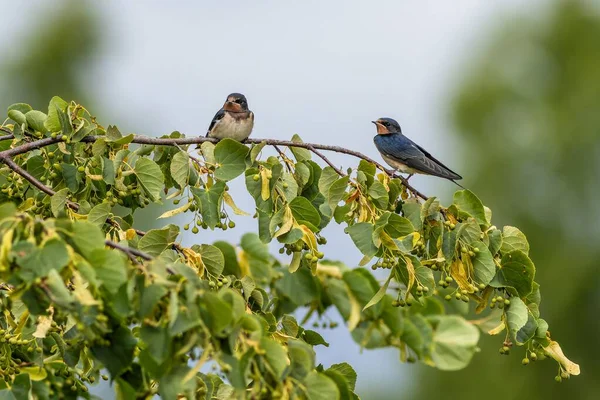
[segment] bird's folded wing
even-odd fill
[[[220,109],[215,115],[213,118],[207,131],[206,137],[208,137],[215,126],[225,115],[225,111],[222,109]]]
[[[424,149],[404,136],[401,142],[397,143],[387,142],[378,143],[381,152],[387,156],[400,162],[411,168],[421,171],[428,174],[452,180],[462,179],[462,177],[448,168]]]

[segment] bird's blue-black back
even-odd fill
[[[374,143],[382,155],[401,163],[411,168],[427,174],[436,176],[451,180],[458,180],[463,178],[448,168],[424,149],[400,133],[379,134],[374,137]]]

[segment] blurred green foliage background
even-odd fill
[[[430,399],[445,393],[459,399],[547,399],[562,398],[593,399],[600,393],[600,350],[597,346],[600,328],[597,316],[600,309],[600,242],[599,235],[600,209],[598,203],[600,189],[600,16],[584,2],[566,1],[554,4],[543,18],[525,17],[507,22],[492,33],[493,39],[488,49],[471,60],[465,60],[466,70],[452,102],[452,121],[463,140],[464,167],[473,183],[468,186],[493,210],[496,223],[519,226],[529,239],[543,298],[541,309],[550,326],[553,339],[559,340],[568,357],[581,365],[582,374],[558,385],[551,378],[555,368],[553,363],[540,363],[524,367],[519,364],[523,354],[517,350],[509,357],[489,358],[500,347],[496,338],[484,337],[481,353],[466,370],[450,374],[421,367],[418,380],[427,385],[417,385],[412,398]]]
[[[552,361],[524,367],[519,363],[523,355],[517,350],[509,357],[495,356],[499,343],[497,338],[483,337],[482,352],[467,369],[456,373],[441,372],[425,367],[410,368],[412,393],[382,393],[373,388],[362,398],[419,398],[502,399],[595,398],[600,391],[600,350],[597,345],[600,328],[597,315],[600,308],[600,280],[598,271],[600,255],[600,209],[598,202],[600,185],[600,15],[585,1],[545,2],[542,15],[517,17],[502,21],[483,34],[491,38],[487,49],[462,61],[464,68],[450,99],[451,117],[448,122],[459,135],[463,164],[460,171],[468,177],[468,187],[494,210],[497,226],[508,224],[520,227],[528,237],[544,299],[542,311],[550,325],[553,337],[560,342],[568,357],[581,365],[582,375],[560,385],[553,382],[556,366]],[[16,101],[29,102],[35,108],[43,108],[53,95],[77,100],[96,112],[94,94],[86,90],[87,70],[93,66],[93,56],[104,48],[100,16],[83,1],[56,1],[52,21],[28,24],[23,31],[19,54],[4,60],[0,69],[0,109]]]

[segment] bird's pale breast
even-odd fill
[[[220,139],[229,138],[239,141],[242,141],[248,138],[253,128],[253,114],[245,115],[244,118],[237,118],[227,111],[221,120],[219,120],[208,136],[213,137]]]

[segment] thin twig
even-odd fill
[[[13,132],[9,129],[3,126],[0,126],[0,131],[4,132],[8,134],[7,136],[13,136],[14,139],[14,137]],[[1,136],[0,138],[2,138]],[[4,140],[3,138],[2,140]]]
[[[146,253],[136,249],[124,246],[110,240],[105,240],[105,244],[110,247],[121,251],[128,255],[132,261],[138,263],[135,257],[139,257],[147,261],[154,259],[150,255]]]
[[[283,151],[276,145],[273,145],[274,149],[277,151],[285,165],[288,172],[292,172],[290,165],[288,163],[289,158],[285,155]]]
[[[109,240],[105,240],[105,244],[110,247],[117,250],[121,251],[127,255],[131,259],[134,264],[138,264],[136,257],[139,257],[147,261],[153,260],[152,256],[140,250],[125,246],[123,246],[113,241]],[[169,267],[165,268],[169,274],[174,275],[177,273]]]
[[[309,150],[319,157],[331,167],[341,176],[347,176],[345,173],[338,168],[323,154],[319,151],[317,150],[313,147],[309,147]]]
[[[12,160],[10,157],[0,156],[0,162],[4,163],[11,169],[18,174],[24,178],[37,188],[50,196],[52,196],[57,193],[52,189],[48,187]],[[76,211],[79,209],[79,205],[67,199],[66,203],[70,208]]]

